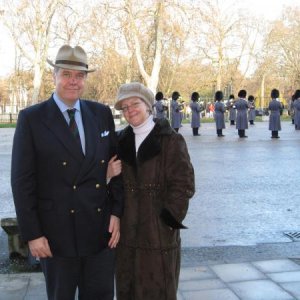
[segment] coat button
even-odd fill
[[[97,208],[97,212],[101,212],[101,208]]]
[[[100,184],[97,183],[96,185],[96,189],[99,189],[100,188]]]
[[[65,161],[61,163],[63,164],[61,165],[66,166],[67,164],[67,162]]]
[[[77,186],[75,184],[73,187],[73,190],[76,190]]]
[[[71,214],[74,214],[75,212],[74,208],[73,210],[72,208],[70,211]]]
[[[104,164],[105,162],[105,160],[101,160],[101,164]]]

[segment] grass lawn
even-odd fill
[[[0,128],[15,128],[16,127],[16,123],[0,123]]]

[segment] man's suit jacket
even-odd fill
[[[108,161],[116,152],[115,129],[111,111],[107,106],[95,102],[84,100],[80,100],[82,118],[85,134],[86,146],[86,153],[84,157],[78,144],[73,136],[63,115],[54,101],[52,97],[48,100],[20,111],[14,138],[12,156],[11,179],[12,188],[18,221],[22,237],[26,241],[32,240],[42,236],[48,239],[52,253],[59,256],[84,256],[94,254],[106,247],[109,239],[108,227],[111,214],[120,217],[123,209],[123,197],[122,184],[120,176],[113,178],[107,187],[106,176]]]

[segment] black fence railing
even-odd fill
[[[11,124],[16,123],[18,116],[18,114],[16,113],[3,113],[1,114],[0,115],[0,123],[5,124]]]
[[[24,102],[15,102],[15,105],[0,105],[0,123],[4,124],[5,123],[9,124],[17,122],[18,114],[20,110],[31,105],[28,101],[25,106]],[[271,99],[265,98],[263,102],[259,97],[255,102],[256,106],[256,115],[261,116],[268,115],[267,105]],[[209,106],[211,103],[214,104],[214,99],[210,97],[200,97],[200,103],[204,109],[200,116],[205,117],[213,117],[209,110]],[[189,118],[189,114],[190,114],[188,110],[189,106],[189,100],[183,102],[185,108],[183,112],[184,114],[184,118]],[[116,122],[120,122],[121,117],[120,112],[116,111],[111,104],[111,108]],[[225,105],[228,102],[226,98],[224,101]],[[170,117],[168,109],[167,115],[168,113],[168,118]],[[263,103],[263,107],[259,106]],[[284,108],[288,108],[286,104]]]

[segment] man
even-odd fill
[[[235,105],[237,112],[236,125],[236,129],[238,129],[238,134],[240,138],[247,138],[247,136],[245,134],[245,129],[248,129],[248,120],[247,116],[248,106],[248,102],[246,101],[246,97],[247,93],[246,90],[240,90],[238,94],[239,99],[236,101]]]
[[[114,123],[110,109],[106,106],[98,103],[79,99],[83,92],[88,72],[95,71],[88,69],[86,52],[80,46],[72,47],[65,45],[58,50],[55,62],[48,61],[54,68],[53,77],[56,90],[48,100],[23,110],[19,114],[13,145],[11,182],[18,221],[22,237],[26,241],[33,256],[39,258],[46,281],[48,299],[63,300],[74,299],[77,287],[80,299],[113,299],[114,289],[114,250],[119,240],[119,221],[123,207],[122,184],[120,176],[113,177],[107,185],[107,176],[108,164],[115,162],[116,144]]]

